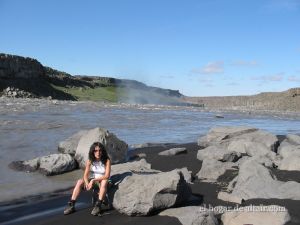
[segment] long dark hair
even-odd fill
[[[102,152],[101,155],[100,161],[104,164],[106,164],[106,163],[109,158],[109,157],[105,148],[103,144],[99,142],[94,142],[91,146],[89,152],[89,159],[93,164],[96,160],[95,155],[94,156],[94,151],[97,146],[99,147],[101,152]]]

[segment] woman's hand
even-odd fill
[[[88,183],[87,188],[87,190],[91,190],[93,186],[95,180],[93,179]]]

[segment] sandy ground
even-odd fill
[[[85,192],[79,197],[77,207],[77,212],[67,216],[63,216],[63,210],[70,197],[70,190],[60,192],[52,193],[47,196],[38,196],[29,200],[23,201],[21,200],[8,203],[0,206],[0,223],[3,224],[54,224],[58,225],[63,224],[128,224],[173,224],[171,225],[181,224],[177,218],[154,215],[146,217],[130,217],[120,214],[114,209],[105,211],[103,217],[95,217],[89,214],[92,208],[91,203],[91,193]],[[145,153],[147,162],[151,164],[153,169],[164,171],[169,171],[178,168],[186,167],[195,175],[201,168],[202,161],[197,160],[196,155],[199,148],[196,143],[188,143],[179,145],[167,144],[160,146],[143,148],[130,152],[130,155],[133,156],[138,153]],[[208,206],[235,206],[235,204],[222,201],[217,199],[217,193],[236,175],[228,170],[224,175],[219,178],[218,183],[211,184],[195,179],[191,185],[192,192],[194,196],[199,198],[186,203],[185,205]],[[243,206],[250,205],[258,205],[262,204],[266,205],[273,204],[284,206],[289,210],[292,220],[288,225],[300,225],[300,201],[291,200],[269,199],[252,199],[243,203]],[[272,172],[277,176],[278,180],[285,181],[292,180],[300,182],[300,172],[277,171],[275,168]],[[188,151],[187,154],[182,154],[174,156],[159,156],[158,153],[172,147],[186,147]],[[81,176],[82,171],[77,171],[64,175],[69,177],[68,178],[72,177],[76,178]]]

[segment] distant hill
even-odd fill
[[[111,77],[89,76],[77,75],[75,76],[43,65],[35,59],[20,56],[5,54],[0,54],[0,95],[15,97],[22,97],[37,98],[44,97],[53,99],[68,100],[86,100],[110,102],[115,102],[153,104],[170,104],[174,105],[183,104],[181,100],[183,96],[178,90],[173,90],[147,86],[143,83],[133,80],[116,79]]]
[[[20,56],[5,54],[0,54],[0,96],[39,98],[47,98],[65,100],[85,100],[109,102],[115,103],[117,102],[130,103],[153,104],[178,105],[197,106],[205,109],[230,110],[266,110],[289,111],[300,112],[300,88],[293,88],[283,92],[276,92],[262,93],[250,96],[207,97],[188,97],[183,95],[177,90],[166,89],[148,86],[143,83],[133,80],[118,79],[109,77],[94,76],[72,75],[43,65],[35,59]]]
[[[256,95],[248,96],[237,96],[215,97],[183,97],[184,101],[191,103],[202,105],[206,108],[211,109],[216,109],[239,110],[247,110],[251,111],[256,110],[264,110],[287,111],[300,112],[300,88],[293,88],[286,91],[280,92],[269,92],[261,93]]]

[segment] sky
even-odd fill
[[[177,90],[188,96],[220,96],[249,95],[265,92],[283,91],[295,87],[300,87],[300,0],[139,0],[0,0],[0,52],[34,58],[44,65],[75,75],[107,76],[123,79],[131,79],[143,82],[147,85]]]

